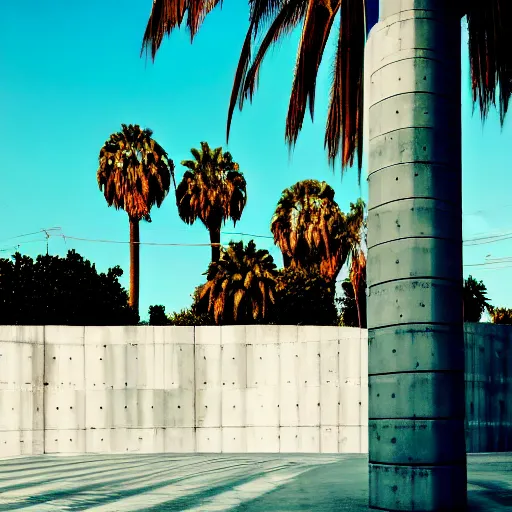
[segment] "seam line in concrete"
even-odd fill
[[[411,164],[425,165],[431,167],[439,166],[443,166],[448,169],[455,168],[454,173],[459,172],[456,168],[452,163],[443,162],[430,160],[423,160],[417,159],[419,160],[405,161],[398,162],[375,169],[368,173],[367,181],[369,181],[370,177],[377,172],[397,166]]]
[[[453,239],[450,237],[445,237],[428,235],[425,235],[421,236],[411,236],[401,237],[385,241],[372,245],[368,245],[368,250],[373,248],[401,240],[420,239],[431,239],[451,241]]]
[[[394,282],[411,281],[423,279],[428,279],[435,280],[439,281],[452,282],[458,286],[462,284],[457,280],[444,277],[430,276],[419,276],[410,277],[396,278],[390,279],[376,282],[370,285],[367,285],[367,288],[370,289],[377,286]]]
[[[411,374],[434,373],[444,373],[442,374],[450,373],[457,374],[464,373],[464,369],[456,370],[439,370],[431,369],[429,370],[413,370],[399,371],[391,372],[373,373],[369,373],[368,376],[369,379],[376,376],[397,375],[400,374]]]
[[[426,468],[443,467],[464,466],[465,468],[465,461],[446,461],[442,463],[412,463],[406,464],[396,463],[380,462],[369,460],[369,464],[377,465],[382,466],[388,466],[406,468],[419,468],[417,469]]]
[[[413,56],[401,58],[387,63],[376,69],[370,75],[370,79],[377,73],[386,67],[399,62],[403,62],[409,60],[415,60],[413,61],[421,60],[425,60],[448,65],[453,63],[448,59],[435,58],[431,57],[418,55],[413,55]],[[409,51],[428,50],[425,48],[408,48],[405,50],[400,51]],[[444,96],[444,94],[432,93],[440,96]],[[418,91],[419,93],[424,92],[422,91]],[[455,61],[455,58],[452,59]]]
[[[445,203],[451,205],[457,204],[452,201],[447,200],[429,196],[410,196],[410,197],[386,201],[370,208],[368,208],[368,213],[373,211],[383,206],[388,205],[392,203],[401,202],[408,200],[429,200],[437,202]],[[459,211],[462,217],[462,210]]]
[[[43,438],[42,440],[43,454],[46,454],[46,402],[45,398],[47,386],[45,385],[46,381],[46,327],[47,326],[43,325],[43,363],[43,378],[42,401],[42,424]]]
[[[463,416],[459,417],[450,416],[446,417],[441,416],[439,417],[430,417],[432,416],[424,417],[418,417],[420,416],[412,417],[401,417],[403,416],[397,418],[393,417],[369,417],[369,421],[401,421],[405,420],[424,421],[445,421],[449,420],[456,421],[465,421],[465,418]]]
[[[422,129],[429,130],[437,130],[440,128],[433,126],[423,126],[410,125],[401,127],[393,129],[392,129],[369,138],[369,142],[371,142],[381,137],[397,132],[410,129],[411,130],[418,130]]]
[[[421,325],[444,326],[453,326],[458,327],[460,324],[457,322],[429,322],[411,321],[409,322],[405,322],[389,324],[379,325],[380,326],[369,327],[369,330],[375,331],[381,329],[392,327],[405,327],[409,325]]]
[[[392,94],[372,103],[368,108],[369,112],[373,107],[390,99],[395,98],[401,96],[412,94],[417,95],[432,95],[438,97],[443,97],[450,100],[450,95],[437,92],[435,93],[428,91],[405,91],[398,93]]]

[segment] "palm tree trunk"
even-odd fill
[[[220,225],[212,228],[209,231],[211,247],[211,261],[217,263],[220,258],[220,235],[221,229]]]
[[[139,221],[140,220],[130,217],[130,292],[129,303],[138,315],[139,312],[139,291],[140,269],[140,244]]]
[[[460,66],[461,22],[449,0],[380,0],[380,23],[374,27],[369,45],[369,155],[368,279],[369,375],[369,508],[396,511],[464,511],[466,507],[466,481],[464,359],[462,297],[461,100]]]
[[[360,305],[359,296],[359,289],[358,291],[354,285],[353,286],[354,294],[356,305],[358,320],[358,325],[360,329],[362,328],[361,315]]]

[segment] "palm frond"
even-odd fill
[[[187,19],[187,23],[192,41],[208,13],[216,7],[219,3],[222,4],[222,0],[153,0],[153,4],[149,20],[144,33],[141,51],[141,55],[145,52],[150,53],[153,61],[165,35],[169,35],[176,28],[180,27],[186,12],[188,13]]]
[[[469,33],[469,48],[473,95],[474,102],[479,104],[481,114],[484,119],[487,115],[491,105],[496,105],[496,90],[499,89],[499,109],[501,122],[503,123],[508,110],[512,89],[512,54],[510,50],[512,42],[512,36],[510,30],[512,23],[512,3],[508,0],[466,0],[466,9]]]
[[[97,178],[99,187],[103,192],[107,203],[117,209],[124,209],[131,218],[139,220],[144,219],[150,219],[150,210],[154,205],[160,207],[169,190],[172,178],[174,185],[174,164],[165,151],[152,137],[152,131],[148,129],[142,129],[137,125],[128,125],[122,124],[122,131],[111,135],[100,151]]]
[[[365,4],[360,0],[342,0],[341,5],[341,18],[334,69],[332,87],[325,138],[325,147],[327,148],[329,161],[333,165],[341,147],[341,158],[342,168],[352,166],[356,150],[358,154],[358,161],[359,181],[362,166],[363,112],[363,98],[364,94],[363,69],[365,38]]]
[[[308,102],[312,120],[314,116],[315,91],[317,75],[327,40],[336,15],[340,6],[340,1],[328,0],[322,2],[312,0],[309,4],[305,19],[299,48],[286,123],[285,138],[290,146],[294,146],[302,126]]]

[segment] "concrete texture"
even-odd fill
[[[368,453],[367,332],[359,329],[326,327],[252,326],[194,328],[162,327],[47,327],[0,326],[0,457],[49,453],[60,453],[263,452]],[[503,450],[512,450],[512,399],[508,385],[512,368],[512,327],[483,324],[466,324],[466,358],[467,448],[469,452]],[[393,428],[387,427],[378,434],[389,441],[382,457],[398,457],[393,444]],[[394,355],[390,350],[389,365],[398,364],[408,345]],[[422,456],[421,442],[416,452]],[[441,435],[439,429],[431,435]]]
[[[462,297],[462,168],[461,153],[460,12],[447,0],[380,0],[380,22],[372,28],[368,51],[371,61],[367,82],[369,90],[368,228],[369,426],[369,505],[374,509],[436,511],[465,510],[466,490],[464,344]]]
[[[124,455],[41,456],[0,460],[0,511],[47,512],[77,511],[104,512],[132,511],[233,512],[359,512],[368,510],[368,458],[363,455],[226,454],[178,455],[174,454],[144,455]],[[468,456],[468,490],[469,512],[504,512],[512,508],[512,454],[485,454]]]

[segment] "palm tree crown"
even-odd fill
[[[223,153],[221,146],[212,150],[206,142],[201,142],[201,150],[195,149],[190,150],[195,160],[181,161],[182,165],[188,169],[176,189],[176,199],[180,218],[188,224],[193,224],[198,217],[210,232],[212,245],[212,261],[216,261],[220,255],[220,228],[228,219],[232,219],[234,224],[240,219],[247,200],[246,183],[244,176],[239,170],[239,165],[233,161],[232,155],[228,152]]]
[[[137,125],[128,125],[122,124],[122,132],[113,133],[100,150],[97,178],[98,184],[104,195],[109,206],[125,210],[129,217],[138,220],[144,219],[150,221],[150,210],[153,205],[160,207],[169,190],[171,182],[171,176],[174,182],[174,164],[162,147],[152,137],[152,131],[148,129],[142,129]]]
[[[148,129],[142,129],[137,125],[128,125],[122,124],[122,132],[112,133],[100,151],[97,178],[99,188],[103,192],[108,205],[113,206],[117,209],[124,209],[128,215],[130,224],[130,305],[138,313],[139,290],[140,246],[139,223],[141,219],[151,222],[150,211],[155,204],[160,207],[170,188],[171,176],[174,183],[174,164],[162,147],[152,137],[152,131]]]
[[[335,192],[327,183],[314,180],[303,180],[284,190],[278,204],[271,222],[271,230],[273,234],[275,244],[279,246],[282,253],[285,267],[289,266],[306,269],[317,269],[323,277],[329,280],[336,278],[348,255],[347,230],[346,219],[334,199]]]
[[[250,15],[249,26],[236,71],[228,114],[227,133],[228,137],[233,113],[237,103],[241,110],[246,99],[251,100],[256,89],[260,67],[268,49],[302,23],[302,31],[286,122],[285,138],[291,146],[295,143],[300,132],[308,104],[313,118],[317,74],[329,36],[338,18],[337,47],[334,57],[334,71],[325,137],[325,143],[331,163],[341,153],[342,168],[352,165],[356,154],[360,171],[362,162],[364,49],[367,32],[376,18],[379,0],[249,0]],[[490,105],[495,103],[495,94],[499,84],[499,103],[502,121],[507,110],[512,90],[512,54],[509,50],[509,28],[512,24],[512,3],[508,0],[461,0],[453,3],[462,16],[467,15],[469,31],[469,47],[474,101],[479,103],[482,115],[486,116]],[[192,40],[205,18],[223,0],[154,0],[152,10],[143,39],[142,51],[148,50],[154,59],[165,35],[181,25],[187,12],[187,23]],[[253,44],[258,38],[261,42],[254,52]]]
[[[244,247],[243,242],[231,242],[225,251],[223,250],[219,261],[210,265],[207,274],[207,283],[201,288],[199,296],[200,300],[214,317],[216,323],[253,323],[267,318],[275,301],[276,280],[278,275],[272,256],[265,250],[258,250],[252,240]]]

